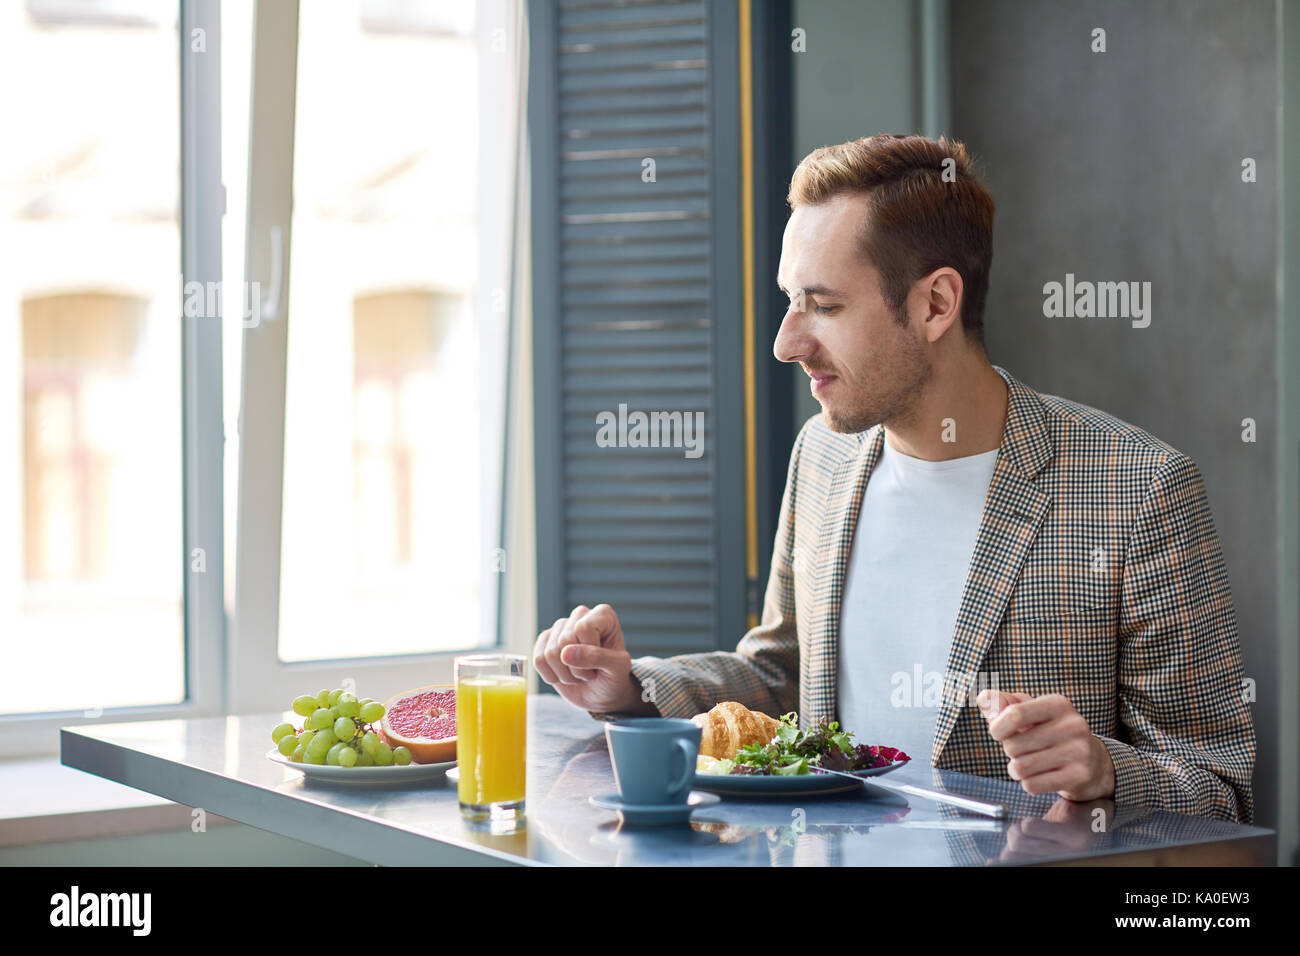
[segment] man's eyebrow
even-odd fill
[[[829,297],[836,297],[841,298],[845,297],[845,293],[820,285],[815,284],[804,287],[802,291],[807,295],[821,295]],[[778,288],[784,293],[789,294],[782,284],[778,281]]]

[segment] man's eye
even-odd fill
[[[823,306],[817,305],[815,311],[819,314],[826,315],[831,314],[839,309],[839,306]]]

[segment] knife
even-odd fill
[[[885,780],[881,777],[862,777],[855,774],[809,765],[813,772],[834,774],[856,780],[891,791],[949,804],[968,811],[999,819],[1004,819],[1007,815],[1004,805],[975,800],[917,786]]]

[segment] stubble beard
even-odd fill
[[[902,346],[888,367],[882,370],[884,379],[888,384],[885,393],[861,397],[848,407],[832,408],[822,402],[822,418],[833,431],[846,434],[863,432],[881,423],[889,427],[906,426],[915,414],[914,410],[926,385],[932,376],[933,370],[923,350],[909,337],[901,336]]]

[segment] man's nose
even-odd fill
[[[811,353],[811,342],[802,327],[804,315],[796,309],[796,305],[792,302],[786,312],[774,342],[773,354],[780,361],[790,363],[801,361]]]

